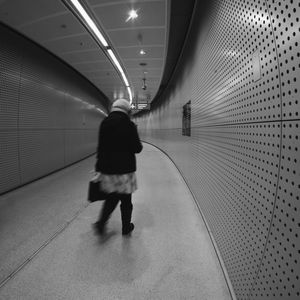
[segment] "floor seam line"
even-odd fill
[[[63,225],[53,234],[36,250],[26,259],[13,271],[4,279],[0,282],[0,289],[9,281],[13,278],[31,261],[48,245],[66,229],[88,206],[90,204],[88,203],[86,204],[85,204],[72,216],[70,220],[69,220]]]

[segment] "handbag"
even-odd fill
[[[88,196],[87,200],[92,203],[92,202],[104,200],[106,199],[108,194],[101,189],[101,180],[99,180],[100,176],[100,173],[97,173],[92,179],[91,181],[90,179],[88,190]]]

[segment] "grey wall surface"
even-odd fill
[[[95,104],[103,111],[105,111],[106,100],[98,90],[72,69],[50,54],[30,41],[15,33],[4,26],[0,25],[1,42],[0,47],[0,194],[13,188],[31,181],[79,160],[95,152],[96,148],[98,127],[105,114],[96,109]]]
[[[180,169],[197,200],[218,247],[238,299],[300,299],[299,235],[300,183],[300,107],[299,100],[300,66],[299,27],[300,1],[220,0],[217,5],[211,21],[200,30],[195,20],[179,66],[160,103],[153,111],[136,118],[142,139],[156,145],[168,154]],[[191,99],[191,136],[182,136],[182,106]]]

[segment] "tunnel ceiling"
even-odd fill
[[[116,0],[85,0],[84,2],[96,21],[102,28],[109,42],[126,72],[133,95],[133,101],[152,101],[161,85],[166,64],[166,55],[179,50],[182,45],[182,39],[172,43],[172,49],[168,49],[168,38],[171,10],[171,0],[148,0],[144,1]],[[111,101],[122,96],[128,98],[127,90],[121,78],[113,65],[90,34],[82,24],[61,0],[0,0],[0,21],[28,37],[66,62],[87,78],[105,94]],[[179,14],[181,18],[177,33],[185,33],[189,22],[187,22],[191,14],[194,1],[184,1],[189,4],[180,3],[183,9]],[[128,20],[128,14],[131,9],[135,9],[139,16],[134,21]],[[144,77],[147,86],[146,90],[142,89]],[[168,68],[176,62],[172,61],[167,63]],[[140,54],[142,48],[146,54]],[[172,1],[173,4],[180,1]]]

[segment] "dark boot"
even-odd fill
[[[125,235],[126,235],[133,231],[134,227],[134,225],[131,221],[133,206],[131,202],[131,194],[127,194],[129,195],[122,195],[121,202],[121,207],[120,205],[121,210],[122,226],[122,234]]]
[[[127,235],[131,233],[134,229],[134,224],[132,223],[130,223],[129,226],[128,225],[125,229],[123,226],[122,231],[122,235]]]
[[[105,235],[106,231],[106,226],[105,226],[106,224],[99,221],[97,221],[97,222],[93,224],[93,226],[96,232],[100,235]]]

